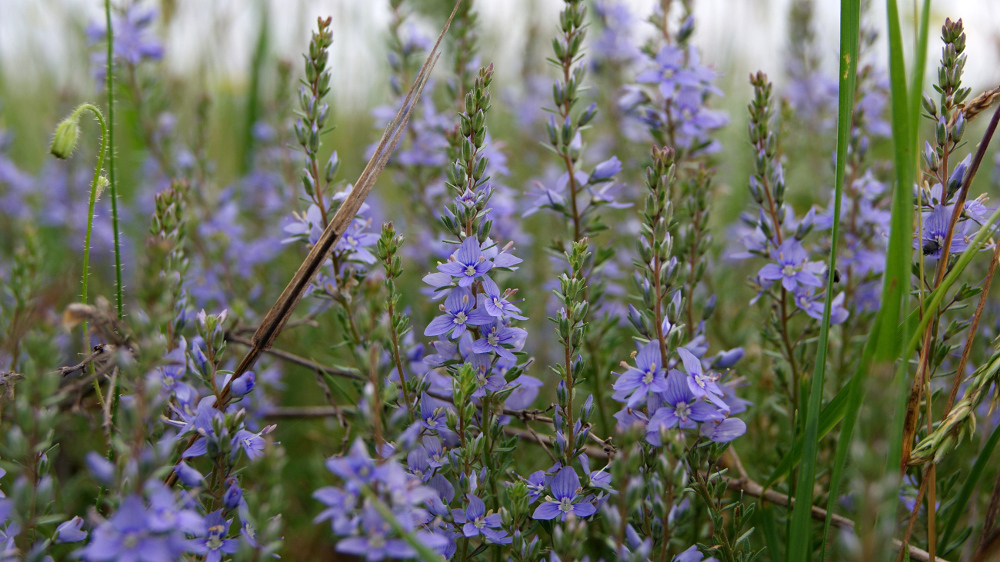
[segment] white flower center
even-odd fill
[[[465,269],[465,274],[468,276],[473,276],[476,274],[476,270],[474,266],[472,265],[467,265]]]
[[[559,510],[565,513],[569,513],[572,509],[572,505],[571,498],[566,498],[560,499],[559,506]]]
[[[682,420],[686,422],[690,414],[690,406],[686,403],[679,403],[675,408],[675,415]]]
[[[454,315],[453,323],[457,325],[464,325],[467,320],[467,316],[463,310]]]

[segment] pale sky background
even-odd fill
[[[373,96],[382,100],[385,80],[385,42],[389,3],[384,0],[175,0],[178,18],[165,37],[165,71],[183,75],[196,70],[199,64],[207,64],[207,74],[217,87],[241,87],[247,79],[248,62],[258,28],[258,1],[268,1],[272,35],[272,50],[300,66],[299,56],[319,15],[333,15],[335,41],[330,54],[335,78],[350,82],[333,86],[334,105],[343,111],[371,107]],[[88,83],[87,70],[75,39],[82,24],[102,17],[103,0],[0,0],[0,61],[7,75],[34,85],[42,75],[54,80],[57,86],[73,88]],[[731,85],[748,90],[746,75],[761,68],[780,81],[782,73],[780,53],[786,44],[786,20],[790,0],[698,0],[696,14],[698,29],[695,42],[702,48],[704,61],[714,65]],[[481,20],[482,61],[495,61],[498,79],[508,84],[518,76],[527,27],[531,21],[554,32],[561,2],[557,0],[476,0]],[[1000,2],[993,0],[934,1],[929,62],[936,65],[940,55],[939,30],[945,16],[965,19],[969,58],[965,78],[975,94],[986,87],[1000,83]],[[832,73],[838,47],[839,1],[816,0],[818,41],[823,47],[825,67]],[[626,0],[641,20],[651,11],[653,0]],[[907,32],[911,27],[914,0],[900,0]],[[881,30],[884,26],[884,1],[874,0],[872,12]],[[639,31],[649,31],[649,25],[638,23]],[[884,58],[884,40],[878,49]],[[437,34],[427,25],[427,34]]]

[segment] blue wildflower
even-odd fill
[[[669,429],[679,427],[685,429],[693,429],[697,427],[697,422],[705,422],[723,417],[715,407],[708,403],[699,399],[691,392],[684,374],[673,368],[667,378],[666,389],[660,393],[664,403],[653,413],[648,422],[647,429],[647,440],[657,446],[661,446],[660,437],[660,429]]]
[[[219,562],[223,554],[234,554],[238,547],[238,540],[225,538],[228,533],[232,520],[224,520],[221,509],[205,515],[204,527],[198,538],[194,542],[193,552],[204,555],[205,562]]]
[[[466,495],[470,505],[464,510],[453,510],[454,523],[462,525],[462,533],[467,539],[482,535],[490,542],[498,544],[510,544],[512,540],[505,531],[501,530],[502,518],[500,514],[491,513],[487,514],[484,502],[478,497],[470,493]]]
[[[94,530],[89,544],[75,553],[85,561],[107,561],[111,560],[133,562],[143,561],[156,562],[169,562],[180,559],[187,546],[186,541],[177,533],[159,534],[150,529],[150,517],[140,497],[133,495],[125,498],[114,515]]]
[[[782,286],[789,291],[793,291],[797,286],[802,285],[816,287],[821,287],[822,283],[817,275],[822,274],[824,267],[822,262],[808,262],[808,255],[799,241],[793,238],[786,238],[778,248],[775,257],[777,263],[766,264],[759,272],[758,277],[763,280],[770,281],[781,280]]]
[[[564,521],[567,514],[572,513],[578,517],[588,517],[596,513],[597,508],[588,498],[578,496],[581,490],[579,478],[573,467],[563,466],[552,480],[550,486],[553,496],[547,496],[545,501],[538,506],[531,517],[537,520],[552,520],[558,517],[560,521]]]
[[[493,317],[486,311],[482,309],[473,309],[477,301],[471,291],[463,286],[459,286],[451,291],[440,308],[444,314],[435,318],[429,323],[424,332],[424,336],[439,336],[449,334],[452,339],[458,338],[465,332],[467,325],[476,326],[487,324],[493,321]]]
[[[468,236],[456,252],[451,255],[448,262],[439,265],[436,269],[459,279],[459,287],[468,287],[478,278],[482,276],[493,267],[493,262],[486,259],[481,250],[478,240],[473,236]]]
[[[504,325],[499,321],[494,321],[489,327],[483,330],[481,338],[476,340],[472,345],[472,352],[479,354],[494,352],[502,358],[511,361],[517,360],[510,349],[520,349],[527,334],[525,330]]]
[[[646,344],[635,357],[636,366],[627,370],[619,376],[613,386],[616,392],[615,398],[621,400],[628,395],[627,406],[634,409],[650,394],[667,390],[667,383],[658,341],[654,340]]]

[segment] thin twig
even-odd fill
[[[344,368],[337,368],[323,365],[292,353],[276,348],[268,348],[265,353],[294,364],[316,371],[339,377],[348,378],[359,381],[366,380],[360,374],[353,370]],[[253,342],[245,338],[229,332],[225,336],[226,341],[241,344],[247,346],[252,346]]]
[[[75,372],[83,370],[88,365],[106,357],[114,350],[114,346],[107,344],[99,344],[93,347],[93,352],[87,357],[79,363],[74,365],[61,367],[54,371],[64,377],[65,377]]]

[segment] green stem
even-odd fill
[[[108,169],[109,189],[112,211],[112,221],[114,244],[116,287],[116,307],[118,320],[123,320],[123,295],[122,266],[120,246],[119,221],[116,185],[114,129],[114,115],[115,107],[113,61],[113,45],[114,39],[111,14],[111,5],[110,0],[105,0],[105,10],[107,33],[107,58],[106,85],[108,118],[107,127],[108,149]],[[116,381],[113,391],[111,414],[111,433],[118,425],[118,414],[121,389],[120,382]],[[108,453],[109,460],[113,460],[114,448],[109,446]]]
[[[98,156],[97,164],[94,171],[91,187],[88,207],[87,226],[85,238],[85,244],[81,285],[81,300],[85,305],[88,301],[89,265],[92,231],[98,184],[100,177],[100,173],[103,168],[108,140],[108,129],[103,115],[97,107],[91,104],[82,104],[74,112],[74,118],[78,117],[83,111],[88,110],[94,114],[102,129],[101,146]],[[84,351],[89,347],[88,334],[88,323],[84,320],[83,327],[83,333]],[[95,377],[94,383],[95,391],[103,408],[104,401],[99,382]]]
[[[114,110],[115,106],[113,70],[113,40],[111,10],[110,0],[105,0],[105,9],[107,32],[107,62],[106,83],[108,120],[106,129],[108,142],[109,158],[108,171],[109,187],[112,209],[112,218],[116,274],[116,307],[119,320],[123,319],[123,298],[122,265],[121,259],[115,167],[114,120]]]

